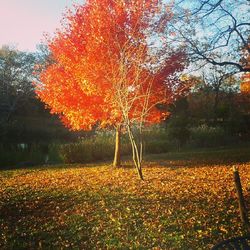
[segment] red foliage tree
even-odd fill
[[[130,136],[135,164],[139,175],[142,179],[141,161],[143,153],[138,151],[138,145],[135,141],[132,129],[133,125],[139,126],[140,130],[145,123],[155,123],[166,117],[167,113],[158,108],[156,104],[165,104],[171,102],[186,89],[185,84],[177,79],[176,73],[183,69],[184,56],[182,52],[172,53],[169,46],[159,39],[161,34],[161,25],[167,25],[167,21],[171,18],[171,13],[163,13],[163,3],[159,0],[118,0],[114,1],[106,0],[87,0],[84,5],[75,6],[75,12],[68,12],[63,21],[63,28],[57,31],[52,39],[48,39],[48,46],[55,62],[40,73],[40,82],[36,84],[36,91],[40,99],[48,105],[52,113],[59,114],[64,124],[74,130],[90,129],[95,125],[102,127],[114,125],[118,127],[122,124],[127,128]]]

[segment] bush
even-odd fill
[[[149,130],[144,133],[145,151],[146,154],[150,154],[165,153],[176,149],[178,145],[177,141],[170,137],[166,130],[162,128],[156,126],[152,126]]]
[[[17,166],[23,167],[41,164],[45,163],[45,156],[46,154],[43,149],[44,145],[40,144],[4,144],[6,145],[1,144],[0,147],[0,167],[10,167],[14,166],[19,167]]]
[[[65,144],[60,146],[59,153],[64,163],[84,163],[102,160],[112,159],[114,154],[115,138],[113,133],[99,133],[93,138],[85,138],[76,143]],[[122,136],[121,149],[121,155],[128,155],[131,151],[130,146],[127,141],[125,137]]]
[[[231,138],[228,135],[221,127],[210,127],[206,125],[202,125],[200,126],[191,128],[190,131],[190,139],[189,143],[191,147],[206,147],[221,146],[226,145]]]
[[[70,143],[72,144],[67,144],[61,145],[59,149],[59,153],[64,163],[83,163],[91,161],[92,159],[90,151],[86,144],[80,143]]]
[[[185,145],[188,141],[190,136],[190,132],[188,127],[189,123],[187,118],[185,117],[187,116],[172,116],[167,123],[166,130],[169,139],[174,141],[178,144],[178,148],[179,148]]]
[[[147,141],[145,145],[145,153],[148,154],[156,154],[170,152],[168,151],[172,150],[174,145],[170,141],[162,140],[158,140],[160,141],[153,140],[155,141]]]

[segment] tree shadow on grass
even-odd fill
[[[220,227],[227,231],[232,227],[230,223],[236,211],[227,212],[227,208],[234,202],[230,197],[218,199],[217,195],[213,195],[215,203],[211,203],[203,192],[202,197],[186,194],[177,199],[174,194],[159,195],[156,190],[150,189],[151,194],[158,194],[153,196],[147,194],[143,195],[127,193],[121,189],[111,188],[105,186],[98,190],[92,190],[65,192],[61,191],[53,192],[40,191],[23,193],[17,195],[13,194],[0,202],[0,226],[1,230],[0,245],[3,249],[78,249],[92,249],[96,247],[103,249],[109,248],[116,249],[138,248],[147,249],[158,247],[165,249],[183,249],[188,246],[198,249],[198,247],[217,242],[221,238],[230,236],[233,230],[226,232],[220,231]],[[233,218],[233,226],[236,231],[238,225]]]
[[[0,206],[0,226],[1,230],[0,243],[0,248],[7,249],[57,249],[72,248],[77,245],[78,245],[86,249],[91,245],[89,241],[93,224],[89,223],[87,219],[83,216],[79,216],[71,213],[71,211],[74,206],[71,199],[75,196],[66,195],[62,194],[54,195],[50,193],[42,192],[29,193],[30,196],[25,195],[24,197],[15,195],[12,197],[2,202],[3,206]]]

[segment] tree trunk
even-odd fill
[[[140,179],[143,180],[144,180],[144,177],[143,176],[141,163],[138,164],[141,165],[137,168],[137,172]]]
[[[217,122],[218,116],[218,112],[217,108],[218,110],[219,99],[219,95],[220,91],[219,87],[216,87],[215,90],[215,95],[213,109],[214,116],[213,120],[214,126],[217,126],[217,124],[218,120]]]
[[[128,125],[128,132],[131,144],[132,149],[133,159],[138,175],[141,180],[144,180],[142,172],[142,159],[143,155],[142,151],[141,134],[140,137],[140,150],[139,148],[134,137],[133,132],[132,132],[130,127]]]
[[[117,125],[116,129],[115,144],[115,148],[114,157],[113,166],[116,167],[120,167],[121,165],[121,125]]]

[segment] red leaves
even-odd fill
[[[166,114],[156,108],[156,104],[173,101],[173,97],[182,94],[178,87],[181,83],[176,77],[169,80],[168,77],[183,69],[183,53],[174,54],[159,66],[158,58],[151,54],[148,42],[149,37],[152,37],[152,31],[157,32],[152,25],[152,20],[156,15],[160,15],[159,9],[162,3],[156,0],[125,1],[121,0],[116,1],[104,0],[89,0],[83,5],[76,6],[75,13],[68,12],[63,21],[63,28],[55,33],[54,38],[48,41],[50,51],[55,61],[53,65],[47,67],[42,73],[40,79],[43,85],[37,84],[37,93],[40,99],[50,107],[52,113],[60,114],[64,123],[73,129],[90,129],[94,125],[99,123],[104,126],[120,122],[124,119],[124,107],[126,106],[127,117],[135,121],[140,117],[145,117],[145,122],[159,122]],[[169,19],[169,15],[162,15],[161,23],[165,18]]]

